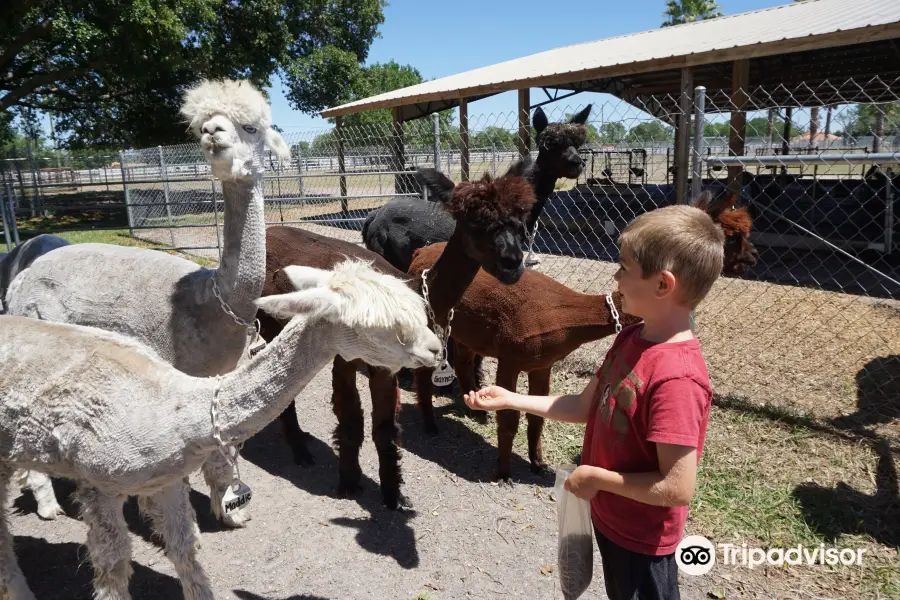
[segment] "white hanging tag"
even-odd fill
[[[252,496],[252,491],[248,486],[238,479],[235,479],[229,486],[222,498],[222,506],[224,514],[228,515],[248,505]]]
[[[249,346],[248,351],[249,355],[251,358],[264,348],[265,348],[267,344],[264,338],[263,338],[257,333],[255,333],[254,337]]]
[[[431,379],[433,384],[437,386],[446,386],[451,384],[455,380],[455,375],[452,368],[446,360],[443,360],[433,372]]]

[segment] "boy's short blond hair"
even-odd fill
[[[669,271],[674,275],[680,288],[679,300],[693,310],[708,293],[723,268],[725,235],[722,230],[704,210],[687,205],[674,205],[653,210],[639,216],[629,223],[618,238],[620,253],[627,253],[640,266],[644,279],[662,271]]]

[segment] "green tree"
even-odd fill
[[[720,6],[713,0],[666,0],[666,9],[662,14],[668,19],[662,23],[660,27],[665,27],[670,26],[715,18],[723,16]]]
[[[627,131],[625,126],[619,122],[608,122],[601,125],[599,132],[603,143],[612,144],[617,144],[622,142],[626,139]]]
[[[495,147],[500,150],[508,150],[517,148],[517,133],[508,130],[497,126],[488,126],[481,130],[470,134],[469,144],[470,148],[478,148],[478,149]]]
[[[57,129],[74,133],[74,143],[136,146],[185,140],[185,128],[178,113],[182,89],[202,77],[248,78],[261,87],[268,87],[277,74],[288,88],[288,98],[295,108],[309,114],[332,104],[345,93],[347,81],[356,75],[383,20],[383,0],[252,0],[240,2],[224,0],[6,0],[0,15],[0,113],[17,106],[52,112],[58,117]]]
[[[650,121],[641,123],[631,128],[628,133],[626,140],[630,143],[636,144],[652,142],[666,141],[674,138],[674,129],[666,126],[658,121]]]
[[[877,105],[873,104],[865,104],[848,107],[838,119],[844,129],[845,134],[856,137],[876,135],[879,110],[883,112],[883,130],[882,135],[900,135],[900,102],[894,102]]]

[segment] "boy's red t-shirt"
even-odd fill
[[[696,447],[698,463],[703,449],[712,395],[707,368],[697,339],[672,343],[654,343],[641,338],[643,323],[623,328],[597,372],[599,384],[587,425],[583,446],[582,463],[620,472],[650,472],[659,470],[656,443],[668,443]],[[591,500],[593,522],[600,532],[615,543],[634,552],[652,555],[672,554],[682,538],[689,507],[667,507],[648,505],[623,496],[600,491]]]

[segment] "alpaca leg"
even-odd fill
[[[94,571],[94,600],[131,600],[128,588],[129,580],[132,574],[131,557],[131,541],[122,510],[124,498],[120,496],[109,496],[89,487],[79,487],[76,496],[82,508],[82,517],[88,528],[87,540],[86,544]]]
[[[531,414],[526,414],[529,457],[531,464],[531,472],[543,475],[548,475],[552,472],[543,460],[541,439],[544,422],[544,418]],[[551,369],[547,368],[529,372],[529,395],[545,396],[550,394]]]
[[[476,355],[470,348],[457,341],[455,345],[454,369],[459,381],[460,389],[463,394],[480,389],[475,380],[474,373],[474,360]],[[472,418],[478,422],[483,424],[487,422],[487,411],[473,410],[466,408],[466,413]]]
[[[511,467],[511,459],[513,448],[513,442],[517,432],[520,419],[520,412],[515,410],[502,410],[497,412],[498,460],[498,466],[495,479],[504,482],[509,482]],[[496,384],[512,391],[516,390],[519,370],[500,359],[498,366]]]
[[[401,492],[402,478],[399,447],[400,427],[398,421],[400,402],[399,385],[397,379],[387,369],[368,367],[369,386],[373,404],[372,413],[372,436],[377,450],[379,461],[379,476],[383,500],[386,507],[391,510],[411,508],[409,501]]]
[[[429,368],[417,368],[415,372],[416,393],[417,401],[423,421],[424,430],[427,434],[432,435],[438,434],[438,428],[435,421],[433,406],[433,384],[431,380],[433,369]]]
[[[204,463],[201,468],[206,482],[210,489],[210,500],[213,513],[226,527],[235,528],[243,528],[251,518],[248,507],[244,507],[227,514],[222,510],[221,502],[228,488],[234,479],[234,472],[231,465],[217,449],[209,457]]]
[[[48,475],[32,470],[22,471],[16,474],[16,480],[20,485],[23,490],[30,490],[34,497],[37,504],[37,513],[42,519],[49,520],[54,520],[57,516],[66,514],[56,499],[51,480]]]
[[[334,432],[333,440],[338,449],[339,459],[339,478],[338,495],[343,497],[353,495],[359,490],[362,473],[359,461],[359,453],[364,437],[364,421],[362,408],[356,385],[356,369],[353,363],[348,362],[340,356],[336,356],[333,363],[332,376],[333,393],[332,398],[332,406],[338,422]]]
[[[161,526],[156,525],[162,523],[163,515],[163,508],[161,504],[155,500],[155,496],[138,496],[137,500],[140,513],[151,520],[154,530],[160,535],[164,535]],[[188,514],[191,528],[193,532],[193,544],[197,552],[201,549],[201,532],[197,523],[196,516],[192,506],[189,505],[190,510]],[[180,485],[183,490],[183,494],[189,498],[191,488],[189,478],[186,477],[181,480]]]
[[[308,466],[315,464],[315,459],[309,451],[306,442],[309,436],[299,425],[296,410],[296,406],[293,400],[279,417],[284,431],[285,438],[292,450],[295,464],[299,465]]]
[[[0,468],[0,598],[11,600],[35,600],[35,596],[30,589],[20,568],[14,553],[12,536],[8,529],[6,510],[6,505],[9,483],[13,471],[3,464]]]
[[[202,567],[197,560],[197,541],[194,527],[195,517],[189,498],[189,488],[180,481],[143,500],[142,504],[152,518],[154,531],[163,537],[166,554],[173,564],[181,582],[185,600],[214,600],[210,582]]]

